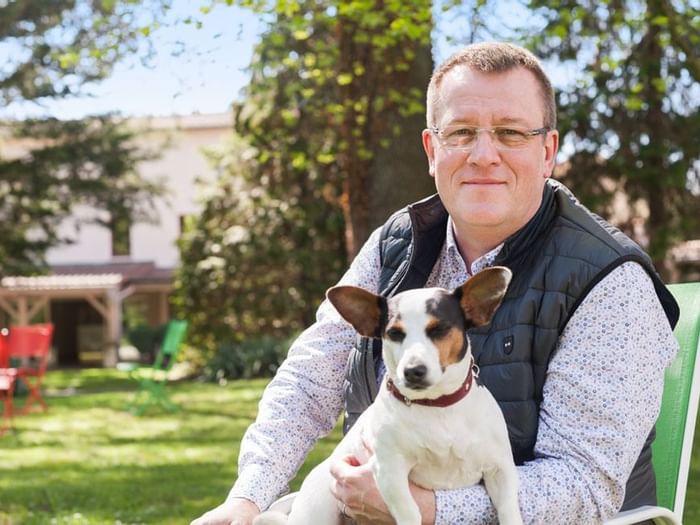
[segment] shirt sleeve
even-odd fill
[[[344,321],[328,301],[324,301],[318,309],[315,323],[302,333],[292,345],[287,357],[266,389],[260,402],[256,420],[247,430],[241,443],[237,480],[228,497],[243,497],[252,501],[261,509],[265,509],[278,497],[288,489],[288,485],[317,439],[332,430],[342,410],[342,387],[347,359],[355,341],[355,330]],[[379,258],[379,244],[380,232],[378,228],[370,237],[338,284],[359,286],[372,291],[377,291],[380,265]]]
[[[630,261],[613,270],[592,289],[572,316],[562,334],[550,363],[544,385],[537,438],[534,451],[535,459],[518,467],[520,481],[519,500],[524,522],[530,524],[542,523],[575,524],[599,523],[613,516],[622,504],[627,480],[658,415],[663,387],[663,373],[677,352],[677,343],[654,289],[651,279],[640,265]],[[437,507],[436,525],[444,525],[497,523],[495,511],[482,484],[462,489],[436,491]]]

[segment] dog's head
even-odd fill
[[[464,362],[464,358],[470,354],[469,341],[465,333],[467,329],[489,323],[496,309],[502,301],[511,278],[511,271],[504,267],[493,267],[477,273],[462,286],[451,292],[441,288],[425,288],[406,291],[387,299],[357,287],[349,286],[332,287],[327,293],[327,297],[344,319],[348,321],[363,336],[383,338],[383,354],[388,373],[400,390],[426,393],[441,382],[444,374],[450,374],[451,365]]]

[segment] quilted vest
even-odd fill
[[[538,415],[547,368],[559,338],[570,317],[592,288],[612,270],[626,261],[636,261],[648,272],[671,326],[675,326],[679,313],[677,304],[655,271],[647,254],[627,236],[583,207],[565,187],[550,179],[545,187],[542,204],[536,214],[525,227],[506,240],[494,264],[506,266],[512,270],[513,277],[504,300],[488,326],[469,330],[474,358],[480,369],[479,379],[495,397],[504,413],[515,462],[519,464],[532,459],[538,426]],[[405,290],[424,286],[440,254],[446,235],[447,213],[438,196],[434,195],[395,213],[383,227],[380,244],[381,262],[379,293],[388,297]],[[376,396],[379,382],[378,372],[381,361],[381,340],[358,337],[356,348],[350,354],[344,384],[346,432]],[[656,503],[655,479],[651,459],[652,430],[628,481],[624,509]]]

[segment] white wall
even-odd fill
[[[133,224],[130,235],[131,247],[131,261],[154,261],[158,267],[170,268],[178,264],[179,254],[175,242],[180,232],[180,216],[198,212],[196,178],[213,181],[216,175],[201,152],[203,148],[220,148],[231,132],[231,118],[229,114],[212,115],[193,115],[185,117],[169,117],[135,120],[130,123],[136,128],[147,128],[153,131],[139,138],[139,143],[148,149],[161,148],[167,137],[167,149],[161,152],[161,159],[142,163],[139,168],[140,174],[145,177],[164,181],[168,194],[156,202],[158,224]],[[49,264],[92,263],[107,263],[111,261],[111,233],[107,229],[96,226],[81,226],[76,244],[50,249],[47,254]],[[61,232],[75,236],[74,221],[66,221],[61,227]],[[79,213],[91,213],[88,209]]]

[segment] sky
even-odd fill
[[[260,16],[245,9],[218,3],[205,15],[198,9],[206,2],[186,0],[173,0],[172,8],[162,28],[153,32],[150,38],[156,52],[149,66],[144,66],[135,55],[118,64],[108,79],[82,87],[85,96],[34,103],[14,103],[0,109],[0,119],[17,119],[52,116],[62,119],[81,118],[90,115],[112,112],[127,116],[156,116],[217,113],[226,112],[233,101],[241,98],[241,89],[248,83],[249,75],[246,70],[251,60],[253,48],[264,26]],[[436,0],[436,37],[434,44],[435,59],[439,62],[461,45],[470,34],[468,17],[441,16],[440,0]],[[501,2],[491,15],[497,20],[510,20],[512,25],[516,25],[520,15],[517,2]],[[189,18],[201,21],[201,29],[195,24],[174,23]]]
[[[0,118],[20,119],[29,117],[52,116],[63,119],[78,118],[93,114],[117,112],[125,116],[155,116],[226,112],[233,100],[240,98],[240,90],[247,84],[249,77],[245,70],[250,62],[253,49],[262,26],[259,16],[246,10],[224,5],[217,5],[207,14],[199,13],[199,6],[203,3],[184,0],[175,0],[167,20],[185,19],[189,16],[202,21],[202,29],[197,29],[196,24],[169,24],[153,32],[151,37],[157,52],[149,67],[142,65],[137,57],[132,57],[117,65],[111,76],[102,82],[85,86],[83,91],[90,96],[50,102],[39,105],[31,103],[12,104],[0,111]]]

